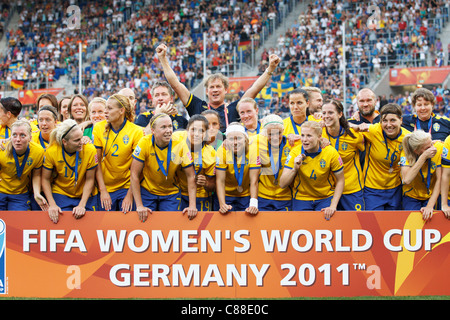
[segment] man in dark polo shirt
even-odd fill
[[[348,120],[350,127],[358,126],[362,124],[368,125],[378,123],[380,122],[380,116],[379,112],[375,110],[377,99],[376,95],[371,89],[367,88],[363,88],[358,92],[357,97],[357,101],[358,111]],[[360,151],[360,160],[361,168],[364,168],[364,166],[366,151]]]
[[[377,98],[375,94],[371,89],[367,88],[363,88],[358,92],[357,97],[357,102],[358,110],[348,121],[352,124],[358,125],[363,123],[370,124],[374,124],[380,122],[379,112],[375,110],[376,102],[377,102]]]
[[[236,107],[238,101],[233,102],[228,105],[225,104],[225,98],[228,88],[228,78],[221,74],[212,74],[206,79],[205,84],[206,94],[208,98],[208,102],[201,99],[190,93],[186,86],[181,83],[173,70],[170,66],[167,54],[167,46],[161,43],[156,50],[160,62],[167,80],[180,99],[187,110],[189,115],[199,114],[204,111],[209,109],[213,109],[217,111],[221,119],[221,131],[225,131],[229,123],[239,121],[239,116]],[[279,57],[275,55],[271,55],[269,59],[269,65],[265,71],[244,94],[242,98],[246,97],[255,98],[260,91],[266,84],[280,61]]]

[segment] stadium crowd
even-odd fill
[[[371,79],[378,79],[384,67],[400,64],[410,67],[429,66],[442,66],[448,58],[450,48],[444,48],[440,39],[440,33],[448,21],[449,4],[443,1],[419,1],[409,4],[403,1],[384,1],[377,1],[377,5],[380,9],[378,22],[375,26],[369,21],[371,2],[331,1],[315,1],[308,6],[308,10],[300,14],[296,23],[278,38],[277,46],[266,49],[261,53],[260,70],[264,70],[269,54],[277,54],[282,60],[278,73],[286,74],[285,81],[294,83],[294,87],[313,86],[322,88],[322,94],[328,98],[343,99],[342,70],[342,21],[346,21],[346,72],[347,104],[354,104],[356,95],[359,89],[368,85]],[[271,113],[275,111],[277,101],[267,101]],[[405,101],[406,96],[392,98]],[[399,104],[406,108],[407,103]]]

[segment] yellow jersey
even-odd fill
[[[32,119],[34,120],[30,120],[29,123],[32,129],[32,133],[35,133],[39,131],[39,127],[38,120],[36,119]]]
[[[300,135],[301,133],[301,126],[304,122],[299,124],[295,122],[292,116],[289,116],[283,120],[284,126],[284,130],[283,135],[287,137],[289,134],[293,134]]]
[[[204,144],[200,152],[191,152],[193,159],[194,167],[196,175],[204,175],[208,177],[212,177],[216,175],[215,174],[216,152],[212,146]],[[178,186],[179,184],[181,194],[188,197],[188,192],[187,179],[185,174],[183,170],[179,170],[177,174],[178,178]],[[206,191],[203,186],[197,186],[197,190],[196,197],[201,198],[209,197],[211,194]],[[189,142],[185,140],[188,147],[191,147],[187,144],[191,142]]]
[[[430,198],[436,181],[436,169],[441,166],[441,160],[443,148],[443,142],[437,142],[433,145],[438,149],[434,157],[426,161],[420,170],[418,174],[410,184],[402,185],[403,195],[419,200],[426,200]],[[411,166],[406,158],[404,150],[402,150],[400,161],[400,166]]]
[[[83,193],[83,189],[86,179],[86,171],[95,169],[98,163],[97,152],[93,144],[89,144],[83,145],[82,151],[71,154],[67,153],[60,145],[54,143],[46,149],[43,167],[47,170],[53,170],[54,178],[52,184],[52,193],[64,195],[73,198],[81,198]],[[92,195],[96,191],[94,187]]]
[[[32,141],[38,144],[44,149],[45,149],[48,147],[49,143],[49,141],[45,140],[42,136],[40,131],[39,130],[37,131],[32,133]]]
[[[1,125],[3,126],[0,126],[0,140],[2,140],[10,138],[11,134],[11,129],[5,125]]]
[[[292,197],[290,188],[283,189],[279,187],[279,183],[284,167],[287,158],[290,152],[291,148],[285,136],[284,135],[280,146],[271,146],[267,138],[263,135],[259,135],[259,154],[261,165],[261,170],[259,180],[258,196],[265,199],[282,200],[290,200]]]
[[[94,147],[102,150],[102,156],[99,160],[101,164],[102,171],[105,185],[108,192],[114,192],[121,189],[128,189],[130,186],[130,169],[132,161],[132,155],[140,140],[143,136],[143,131],[141,127],[125,119],[121,128],[116,133],[112,127],[105,133],[105,128],[107,124],[106,119],[95,124],[93,129]]]
[[[250,179],[249,174],[250,170],[259,169],[261,168],[260,159],[258,153],[258,143],[253,142],[249,143],[249,147],[245,154],[245,160],[236,158],[231,150],[225,149],[223,145],[216,151],[216,170],[221,170],[226,172],[225,183],[225,195],[231,197],[245,197],[250,195]]]
[[[335,187],[335,180],[333,176],[333,173],[343,170],[343,162],[339,154],[333,146],[327,146],[321,150],[320,146],[318,152],[314,153],[308,153],[304,151],[302,145],[299,145],[292,149],[286,160],[285,168],[293,169],[295,158],[301,154],[305,154],[306,156],[301,165],[294,180],[293,198],[297,200],[308,201],[325,199],[333,195]]]
[[[364,185],[370,188],[383,190],[386,189],[392,189],[401,185],[400,168],[399,162],[402,150],[402,142],[405,135],[409,133],[406,129],[402,128],[397,138],[391,139],[384,134],[380,122],[369,126],[369,132],[362,132],[367,142],[364,168]]]
[[[185,142],[182,134],[173,134],[171,141],[168,146],[161,148],[155,143],[153,135],[147,135],[142,138],[135,149],[132,157],[144,164],[141,180],[141,186],[154,195],[160,196],[177,194],[180,190],[176,184],[176,175],[179,168],[186,168],[193,165],[193,160],[190,151]]]
[[[326,138],[330,141],[330,145],[336,149],[341,157],[344,165],[345,186],[343,194],[351,194],[362,190],[364,186],[363,181],[363,174],[360,162],[360,151],[365,151],[364,137],[362,134],[351,129],[350,130],[356,138],[353,138],[349,135],[345,133],[344,129],[341,126],[341,130],[338,136],[333,136],[329,134],[326,127],[324,127],[322,136]]]
[[[261,128],[261,124],[259,120],[257,123],[257,128],[255,130],[251,130],[244,127],[247,134],[248,134],[249,138],[255,137],[256,135],[260,134]]]
[[[43,166],[44,153],[44,149],[39,145],[33,142],[30,142],[26,152],[23,156],[14,155],[10,158],[6,156],[6,150],[0,150],[0,193],[9,194],[21,194],[26,193],[31,190],[31,183],[32,173],[34,169],[39,169]]]

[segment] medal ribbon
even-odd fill
[[[275,181],[277,181],[280,170],[281,158],[282,158],[283,150],[286,144],[286,137],[285,139],[284,135],[281,143],[279,147],[278,161],[275,165],[275,163],[272,152],[272,148],[270,142],[268,142],[268,149],[272,171],[274,175]]]
[[[172,144],[172,140],[170,140],[170,141],[167,148],[167,159],[166,170],[164,167],[164,161],[159,159],[155,145],[155,139],[153,135],[152,139],[152,143],[155,150],[155,154],[158,165],[162,173],[163,173],[167,180],[170,165],[171,157]]]
[[[12,150],[15,162],[16,169],[16,173],[18,178],[21,178],[22,174],[28,158],[30,151],[29,145],[26,151],[21,165],[19,167],[19,161],[18,156],[14,148],[11,148],[14,150]]]
[[[63,158],[67,166],[74,172],[75,176],[75,185],[77,184],[78,178],[78,169],[79,157],[79,153],[80,152],[76,151],[75,164],[73,167],[69,165],[66,159],[65,154],[66,152],[63,146],[62,151]]]
[[[239,187],[241,187],[243,180],[245,164],[245,154],[244,156],[243,163],[239,165],[239,167],[238,169],[237,158],[233,157],[234,173],[236,179]]]

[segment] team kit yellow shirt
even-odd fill
[[[402,187],[403,195],[414,199],[421,200],[428,200],[431,195],[436,181],[436,177],[435,172],[438,167],[441,167],[441,162],[443,147],[444,146],[442,142],[435,142],[434,145],[436,147],[437,151],[434,157],[426,161],[420,170],[419,173],[410,184],[404,185]],[[402,150],[400,162],[400,166],[411,166],[406,158],[404,150]]]
[[[364,178],[365,176],[364,185],[369,188],[382,190],[387,189],[392,189],[399,186],[401,183],[400,168],[400,160],[402,149],[402,142],[405,135],[409,133],[406,129],[402,128],[398,136],[394,139],[385,138],[380,122],[369,126],[369,132],[362,132],[367,142],[364,168],[365,171]]]
[[[234,155],[232,150],[227,150],[223,145],[216,151],[216,170],[221,170],[226,172],[225,183],[225,195],[231,197],[245,197],[250,195],[250,185],[249,170],[261,169],[261,165],[258,153],[258,143],[249,143],[249,150],[245,152],[245,161],[243,161],[243,157],[237,159]],[[241,192],[236,176],[240,176],[242,174]],[[235,175],[235,165],[236,163],[237,171]],[[240,173],[242,169],[244,173]]]
[[[267,138],[263,135],[259,135],[259,153],[261,166],[261,170],[259,180],[258,196],[265,199],[286,200],[291,200],[292,197],[290,188],[283,189],[279,187],[279,180],[282,174],[286,160],[290,152],[291,147],[287,141],[286,137],[284,137],[280,146],[271,146]]]
[[[135,149],[132,157],[144,164],[142,175],[141,186],[153,195],[162,196],[177,194],[180,190],[175,183],[177,179],[176,176],[178,169],[186,168],[193,165],[193,160],[190,151],[185,142],[183,135],[176,135],[174,134],[168,146],[161,148],[156,144],[152,135],[147,135],[142,138]],[[169,149],[171,149],[169,154]]]
[[[194,167],[196,175],[204,175],[208,177],[213,177],[215,174],[216,153],[213,147],[205,144],[200,152],[191,152],[193,159]],[[183,196],[188,196],[188,192],[187,179],[185,174],[183,170],[179,170],[178,174],[180,191]],[[211,194],[206,191],[203,186],[197,186],[196,198],[205,198],[210,196]]]
[[[107,132],[105,129],[107,124],[106,119],[95,124],[93,129],[94,145],[97,149],[102,149],[102,155],[100,159],[102,171],[106,188],[109,193],[124,189],[130,188],[130,169],[132,161],[132,155],[139,142],[143,136],[143,128],[125,119],[123,126],[116,133],[112,127]]]
[[[284,130],[283,135],[287,137],[290,134],[300,135],[301,133],[301,127],[302,123],[299,123],[301,124],[295,122],[292,116],[289,116],[283,120],[284,128]]]
[[[320,200],[330,197],[334,194],[335,184],[335,180],[333,176],[333,172],[338,172],[343,169],[343,163],[339,154],[335,148],[331,146],[327,146],[322,149],[320,147],[318,153],[307,154],[302,150],[302,145],[299,145],[292,149],[286,161],[285,168],[293,169],[295,158],[304,152],[306,156],[301,165],[294,180],[293,198],[297,200],[307,201]]]
[[[43,167],[47,170],[53,170],[54,178],[52,182],[52,193],[59,194],[73,198],[81,198],[83,193],[83,189],[86,179],[86,171],[95,169],[98,163],[96,148],[91,144],[83,145],[83,149],[78,154],[78,164],[76,163],[77,153],[69,154],[63,150],[62,146],[54,143],[46,149]]]
[[[356,138],[353,138],[344,132],[342,127],[340,134],[335,137],[329,134],[326,128],[323,128],[323,132],[322,136],[328,139],[331,146],[337,150],[343,162],[344,166],[345,186],[343,194],[351,194],[362,190],[364,186],[363,173],[360,162],[360,151],[365,151],[364,136],[360,133],[350,128],[350,130]]]
[[[29,153],[25,160],[26,153],[21,156],[17,156],[18,164],[13,156],[9,157],[6,156],[6,150],[0,150],[0,193],[9,194],[23,194],[30,191],[32,172],[35,169],[39,169],[43,166],[44,153],[44,149],[39,145],[33,142],[29,142]],[[23,166],[22,172],[20,175],[20,170]]]
[[[5,126],[0,126],[0,140],[2,140],[10,138],[11,133],[11,129],[9,127]]]

